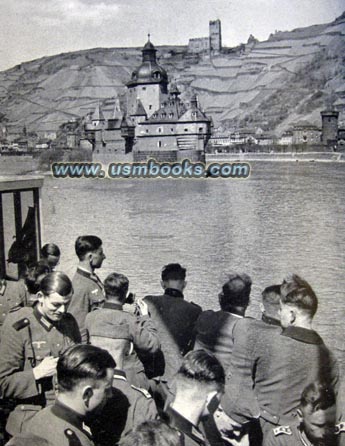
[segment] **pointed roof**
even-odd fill
[[[138,98],[137,97],[136,109],[134,114],[131,115],[134,116],[147,116],[147,114],[143,105],[140,99]]]
[[[118,98],[117,97],[115,101],[113,113],[111,119],[116,120],[122,120],[123,116],[123,112],[121,111],[120,102]]]
[[[103,112],[101,108],[101,106],[99,102],[92,116],[92,120],[94,121],[98,121],[105,120]]]

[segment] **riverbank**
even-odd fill
[[[345,162],[345,153],[329,152],[306,152],[300,153],[292,152],[290,153],[229,153],[207,154],[206,159],[207,162],[218,161],[216,162],[225,161],[272,161],[295,162]]]

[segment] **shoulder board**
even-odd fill
[[[278,426],[278,427],[273,429],[273,432],[275,436],[277,436],[281,434],[292,435],[292,432],[289,426]]]
[[[0,295],[3,296],[6,290],[7,284],[6,280],[5,279],[1,279],[3,280],[0,280]]]
[[[135,385],[131,385],[132,388],[138,391],[148,399],[151,399],[152,397],[151,395],[146,389],[134,386]]]
[[[65,436],[67,437],[69,446],[82,446],[82,445],[79,439],[75,433],[72,429],[65,429],[64,432]]]
[[[30,320],[28,318],[24,318],[17,321],[13,324],[13,328],[18,331],[30,325]]]
[[[337,435],[343,432],[345,432],[345,422],[342,422],[338,424],[335,427],[335,434]]]

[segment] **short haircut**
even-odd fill
[[[117,273],[112,273],[107,276],[104,282],[104,287],[106,296],[114,296],[119,297],[123,301],[125,300],[128,290],[129,284],[129,280],[125,275]]]
[[[75,250],[77,257],[78,255],[79,260],[84,260],[85,256],[90,252],[94,252],[95,251],[102,245],[102,241],[99,237],[92,235],[86,235],[84,236],[80,236],[76,239],[75,246]]]
[[[28,266],[27,274],[24,280],[28,290],[30,294],[36,294],[40,289],[40,284],[42,280],[38,279],[43,275],[48,275],[51,270],[48,264],[44,261],[41,260],[37,262]]]
[[[294,273],[289,273],[284,279],[281,285],[281,289],[280,291],[282,295],[290,293],[293,290],[297,288],[301,288],[310,287],[309,283],[301,277],[298,275]]]
[[[333,388],[326,384],[318,381],[317,381],[310,384],[303,390],[300,405],[302,409],[307,407],[311,409],[311,412],[314,412],[318,410],[325,410],[335,405],[336,403],[336,399],[335,394]]]
[[[225,312],[236,306],[247,307],[249,303],[252,282],[250,277],[244,273],[239,274],[237,273],[232,273],[228,275],[228,279],[226,283],[222,286],[222,291],[219,295],[219,302],[221,307]]]
[[[94,386],[97,387],[97,382],[106,378],[107,374],[107,369],[111,368],[115,368],[116,364],[113,358],[107,351],[92,345],[86,344],[77,344],[66,350],[59,358],[57,365],[57,378],[59,391],[66,392],[72,391],[78,384],[84,380],[88,380],[92,381]]]
[[[225,375],[223,367],[216,357],[203,350],[196,350],[188,353],[183,359],[181,367],[178,371],[178,375],[198,383],[209,385],[216,385],[214,386],[222,390],[225,383]]]
[[[180,436],[177,430],[170,427],[162,421],[158,420],[154,420],[152,421],[146,421],[136,427],[126,435],[120,443],[120,446],[181,446],[181,441]]]
[[[290,305],[294,306],[300,309],[311,317],[315,316],[318,306],[318,300],[311,286],[306,281],[302,279],[301,285],[294,289],[286,294],[283,293],[281,296],[281,303]]]
[[[262,293],[262,299],[264,304],[273,305],[279,306],[280,298],[280,285],[272,285],[270,286],[265,288]]]
[[[69,295],[73,290],[71,281],[65,273],[61,272],[51,272],[44,277],[40,284],[40,290],[46,297],[55,292],[59,294],[64,297]]]
[[[61,254],[60,250],[58,246],[52,243],[47,243],[49,244],[45,244],[41,249],[41,255],[43,258],[47,258],[49,255],[57,257],[59,257]]]
[[[172,263],[164,266],[161,273],[161,277],[162,281],[177,280],[185,280],[186,276],[186,269],[182,267],[179,263]]]

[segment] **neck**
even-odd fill
[[[175,399],[171,405],[172,408],[186,419],[196,426],[198,425],[202,414],[203,408],[204,403],[201,401],[198,405],[198,401],[191,399],[188,403],[186,400],[185,395],[182,399],[178,394]]]
[[[94,271],[94,269],[91,265],[89,261],[85,260],[81,261],[79,261],[79,266],[84,269],[90,272],[91,273],[95,272]]]
[[[292,326],[299,327],[307,329],[312,330],[312,321],[309,319],[299,319],[301,320],[296,320],[296,322]]]
[[[107,302],[123,306],[124,304],[123,300],[121,300],[121,298],[117,296],[112,296],[107,294],[106,297],[106,302]]]
[[[59,393],[57,397],[57,401],[58,401],[77,413],[82,417],[86,417],[86,413],[83,402],[80,402],[78,398],[75,398],[75,395],[73,394],[70,395],[66,393]]]

